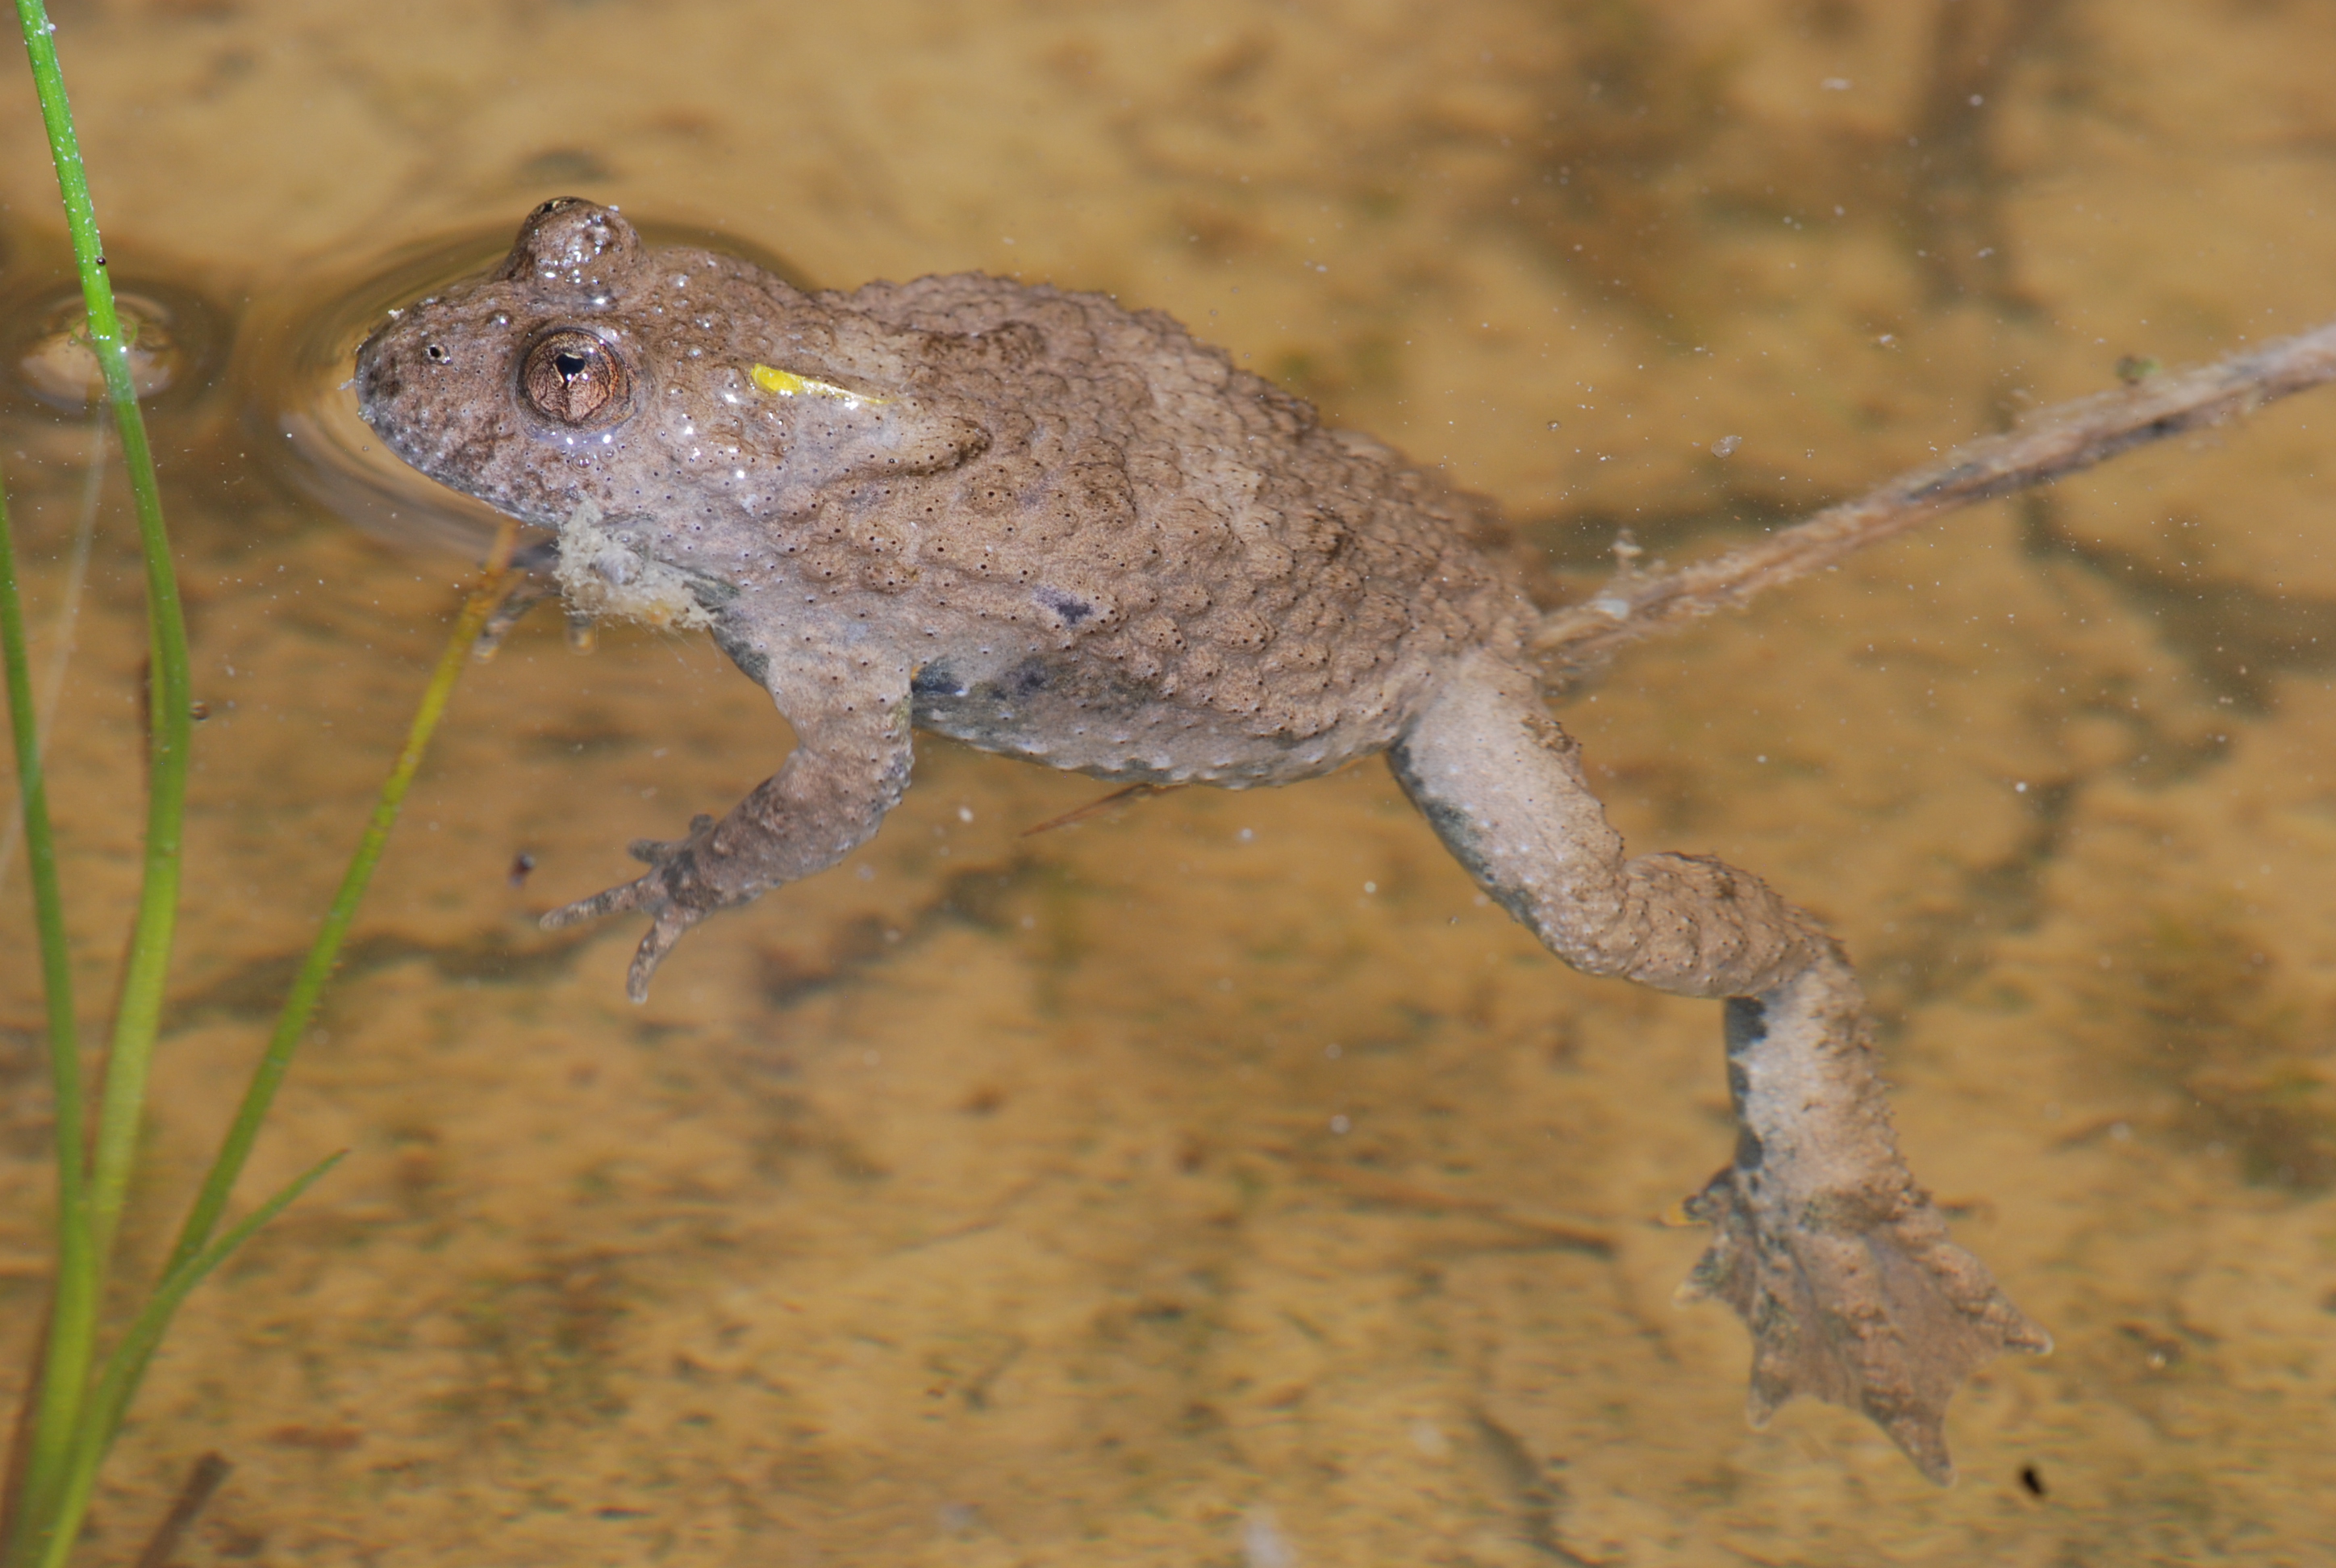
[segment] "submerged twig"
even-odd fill
[[[1629,644],[1728,607],[1743,605],[1761,591],[1806,575],[1947,511],[2027,490],[2146,443],[2252,412],[2271,401],[2336,379],[2336,322],[2190,371],[2150,375],[2128,387],[2042,409],[2010,432],[1958,447],[1941,461],[1740,549],[1673,570],[1639,575],[1626,568],[1591,599],[1546,616],[1531,642],[1554,686],[1571,685]]]
[[[1116,804],[1173,792],[1181,785],[1139,782],[1120,788],[1073,810],[1023,831],[1020,836],[1027,837],[1073,824],[1094,815]]]
[[[132,1568],[169,1568],[176,1549],[194,1520],[233,1470],[233,1464],[216,1452],[207,1452],[198,1459],[173,1505],[135,1561]]]

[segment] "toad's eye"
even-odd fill
[[[522,394],[533,411],[554,423],[573,429],[606,424],[621,415],[629,404],[633,376],[625,360],[617,350],[595,333],[567,327],[547,335],[528,349],[518,376]]]

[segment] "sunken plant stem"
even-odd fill
[[[255,1142],[336,967],[344,942],[459,677],[495,612],[523,575],[510,568],[516,527],[507,521],[499,531],[481,582],[470,594],[454,624],[347,869],[283,1006],[266,1047],[171,1251],[153,1294],[103,1368],[90,1420],[110,1437],[128,1410],[178,1303],[195,1284],[342,1156],[336,1154],[313,1168],[223,1236],[213,1238]],[[102,1448],[76,1454],[64,1500],[68,1507],[85,1507]]]
[[[172,1505],[132,1564],[132,1568],[170,1568],[178,1546],[193,1522],[233,1470],[233,1464],[214,1450],[200,1456]]]
[[[471,595],[456,621],[346,873],[281,1010],[272,1035],[158,1281],[89,1388],[86,1354],[74,1370],[73,1388],[84,1391],[69,1440],[44,1480],[43,1506],[26,1534],[25,1544],[0,1562],[62,1568],[80,1531],[102,1463],[179,1306],[198,1283],[339,1161],[336,1154],[307,1171],[222,1233],[219,1228],[227,1204],[331,974],[350,926],[457,679],[492,614],[519,576],[507,566],[514,530],[508,523],[500,534],[483,581]]]
[[[164,1269],[166,1278],[187,1265],[208,1245],[269,1107],[337,961],[339,952],[455,683],[487,623],[519,577],[508,568],[516,529],[507,521],[498,533],[483,578],[460,613],[410,726],[405,743],[384,783],[364,833],[278,1017],[265,1051]]]
[[[1619,648],[1797,579],[1952,509],[2011,494],[2100,463],[2129,449],[2248,413],[2275,399],[2336,379],[2336,322],[2307,333],[2186,371],[2149,375],[2132,386],[2044,409],[2010,432],[1958,447],[1938,462],[1737,550],[1669,571],[1638,573],[1626,569],[1589,599],[1546,616],[1531,643],[1555,685],[1570,685],[1600,666]]]

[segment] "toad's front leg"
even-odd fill
[[[1864,1411],[1934,1481],[1952,1478],[1942,1421],[1949,1398],[1973,1368],[2005,1348],[2043,1352],[2049,1339],[2000,1292],[1980,1261],[1948,1240],[1945,1223],[1898,1155],[1872,1057],[1864,999],[1844,957],[1813,920],[1754,878],[1708,859],[1660,854],[1630,859],[1584,780],[1576,746],[1543,708],[1527,673],[1483,655],[1447,677],[1390,756],[1400,782],[1481,884],[1572,967],[1689,996],[1726,998],[1728,1076],[1740,1129],[1736,1158],[1689,1204],[1718,1234],[1689,1281],[1689,1293],[1726,1300],[1746,1321],[1755,1343],[1748,1412],[1757,1427],[1793,1395],[1805,1394]]]
[[[716,637],[742,667],[763,679],[796,733],[796,745],[783,765],[718,822],[703,815],[692,821],[687,837],[675,841],[636,841],[629,852],[651,869],[638,880],[550,912],[540,923],[552,929],[631,909],[652,918],[628,974],[628,994],[635,1002],[645,1000],[651,974],[684,932],[715,911],[749,901],[769,889],[827,869],[871,837],[907,787],[912,757],[910,725],[910,670],[889,660],[872,661],[839,648],[821,657],[803,648],[785,662],[765,651],[752,630],[725,628]]]

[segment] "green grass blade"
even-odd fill
[[[53,1143],[56,1165],[56,1271],[37,1402],[6,1542],[0,1544],[0,1560],[18,1561],[52,1516],[87,1385],[100,1290],[99,1271],[85,1177],[84,1115],[70,954],[31,683],[12,526],[0,484],[0,660],[5,671],[28,868],[42,962],[54,1102]]]
[[[346,874],[290,991],[235,1117],[174,1245],[164,1273],[170,1276],[202,1251],[224,1210],[265,1117],[338,959],[339,951],[452,692],[481,632],[501,597],[511,534],[507,526],[491,560],[486,582],[468,599],[453,628]]]
[[[180,1304],[198,1284],[345,1157],[345,1150],[319,1162],[191,1258],[165,1274],[111,1355],[91,1400],[85,1427],[109,1436],[117,1431],[146,1368]],[[59,1525],[50,1533],[38,1568],[64,1568],[84,1517],[109,1441],[77,1444],[72,1467],[63,1485],[56,1510]]]
[[[326,1160],[215,1241],[213,1234],[333,969],[347,931],[457,679],[510,579],[504,570],[512,535],[508,526],[498,541],[486,579],[460,612],[336,896],[278,1016],[277,1025],[151,1296],[110,1358],[80,1419],[66,1468],[53,1485],[52,1525],[43,1537],[39,1555],[6,1561],[61,1564],[87,1507],[92,1486],[180,1300],[245,1239],[307,1188],[342,1156]]]
[[[46,1479],[40,1529],[6,1562],[62,1564],[79,1529],[98,1473],[180,1301],[242,1242],[306,1190],[342,1156],[326,1161],[215,1240],[213,1233],[330,975],[350,925],[459,676],[510,578],[502,569],[511,540],[506,528],[484,583],[459,614],[343,882],[278,1017],[277,1024],[153,1292],[112,1353],[72,1430],[72,1440]],[[87,1352],[78,1386],[87,1387]]]
[[[89,1159],[61,905],[43,792],[12,550],[0,555],[0,579],[5,579],[8,680],[26,808],[59,1084],[60,1261],[43,1378],[19,1492],[0,1563],[62,1568],[79,1537],[97,1475],[177,1308],[195,1284],[338,1160],[326,1161],[213,1240],[263,1121],[311,1018],[459,672],[506,584],[511,528],[501,535],[486,581],[464,607],[353,859],[159,1281],[92,1385],[97,1308],[104,1296],[106,1263],[134,1167],[177,910],[191,720],[190,664],[183,618],[154,472],[48,19],[42,0],[19,0],[17,6],[80,276],[89,329],[129,469],[146,576],[150,653],[148,816],[141,895],[114,1017],[92,1161]]]
[[[143,1114],[149,1066],[159,1022],[178,902],[191,722],[190,660],[183,619],[150,445],[140,410],[50,24],[42,0],[18,0],[17,6],[83,294],[90,336],[117,424],[132,493],[145,572],[150,648],[149,794],[141,891],[116,1009],[100,1115],[90,1201],[100,1279],[127,1193]]]

